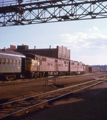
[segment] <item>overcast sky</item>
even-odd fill
[[[56,46],[64,46],[71,50],[71,60],[80,61],[81,61],[86,64],[91,65],[103,65],[107,64],[107,19],[96,19],[94,20],[74,21],[69,22],[65,22],[49,23],[21,26],[1,27],[0,28],[0,39],[1,45],[0,43],[0,48],[5,48],[3,47],[9,48],[11,44],[12,45],[20,45],[24,44],[29,45],[29,48],[34,48],[35,45],[37,49],[38,48],[49,48],[50,44],[52,48],[56,48]]]

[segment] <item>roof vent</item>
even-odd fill
[[[6,50],[5,46],[3,50],[2,48],[3,51],[7,51]]]
[[[34,46],[34,49],[36,49],[36,46]]]
[[[51,49],[51,45],[50,44],[49,49]]]

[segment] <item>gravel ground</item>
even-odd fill
[[[52,105],[48,106],[48,107],[36,112],[30,113],[29,112],[26,116],[20,117],[19,116],[18,120],[107,120],[107,82],[104,82],[104,83],[91,88],[91,89],[72,95],[71,95],[67,98],[63,99],[59,101],[54,102]]]
[[[45,78],[41,79],[43,80],[40,79],[40,81],[38,80],[33,81],[25,83],[16,84],[3,86],[0,86],[0,103],[1,103],[12,100],[12,99],[18,97],[16,98],[26,97],[27,95],[36,94],[40,93],[44,91],[44,92],[50,90],[55,89],[55,86],[45,86]],[[82,82],[86,81],[100,77],[105,76],[107,75],[107,73],[99,73],[95,74],[86,74],[82,75],[66,76],[62,76],[56,79],[56,87],[60,87],[76,84],[80,82]]]

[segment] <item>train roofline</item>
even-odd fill
[[[19,57],[26,58],[26,56],[22,55],[13,54],[9,53],[0,53],[0,56],[2,54],[3,55],[14,56]]]

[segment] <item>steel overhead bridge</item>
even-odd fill
[[[106,18],[107,16],[107,0],[32,0],[26,1],[28,0],[23,0],[22,2],[18,2],[21,0],[6,0],[2,0],[2,2],[0,2],[0,27],[5,26],[23,25],[34,24],[45,23],[56,22],[65,21],[82,20],[91,19]]]

